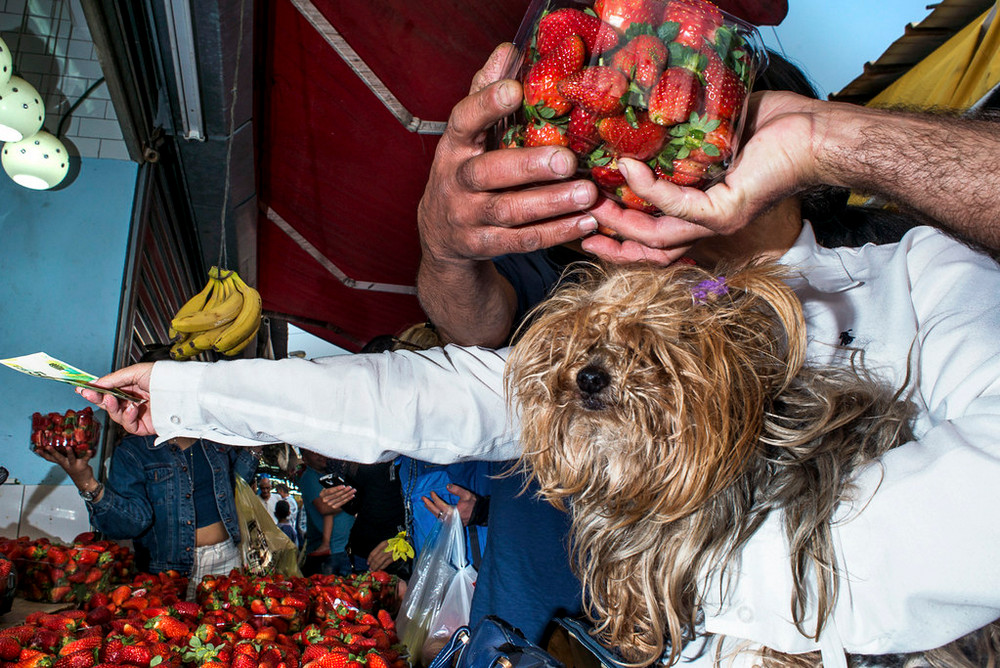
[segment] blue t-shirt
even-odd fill
[[[522,494],[523,479],[520,475],[502,476],[491,479],[492,490],[488,523],[489,533],[473,597],[470,622],[473,627],[486,615],[496,615],[519,628],[530,641],[542,643],[551,618],[558,616],[574,616],[581,612],[582,587],[570,568],[568,545],[570,515],[536,498],[537,486],[533,485]],[[564,248],[521,255],[508,255],[493,260],[497,269],[513,286],[518,299],[517,321],[529,310],[545,298],[558,281],[566,262],[574,258],[556,257]],[[494,476],[507,471],[512,462],[494,464]]]

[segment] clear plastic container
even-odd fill
[[[563,145],[578,154],[578,176],[592,179],[605,195],[625,205],[657,214],[657,210],[631,193],[617,167],[617,157],[630,157],[646,162],[657,176],[681,185],[705,188],[722,179],[736,154],[754,79],[767,65],[766,52],[756,27],[723,11],[707,0],[533,0],[515,38],[516,54],[507,65],[506,76],[522,82],[525,100],[517,113],[499,123],[494,139],[499,148]]]

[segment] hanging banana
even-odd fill
[[[169,332],[172,340],[171,357],[176,360],[190,359],[206,351],[213,350],[228,356],[236,355],[252,342],[260,326],[262,302],[259,293],[243,281],[235,271],[213,267],[209,271],[209,280],[204,289],[185,303],[171,321]]]

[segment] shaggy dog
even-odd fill
[[[570,510],[573,566],[584,587],[584,602],[598,639],[635,665],[649,664],[669,649],[669,663],[677,662],[682,647],[696,636],[700,578],[733,564],[743,545],[772,511],[783,513],[796,585],[789,612],[803,634],[817,639],[837,598],[839,580],[829,526],[838,504],[850,495],[853,472],[911,436],[912,405],[857,369],[804,367],[806,340],[801,304],[783,281],[784,270],[772,263],[755,263],[716,275],[694,266],[578,269],[551,298],[537,308],[509,358],[505,380],[508,398],[522,420],[523,467],[539,484],[542,497],[557,507]],[[761,657],[766,665],[816,665],[819,655],[793,657],[764,650]],[[805,627],[808,591],[814,591],[819,612],[814,629]]]

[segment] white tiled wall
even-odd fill
[[[0,487],[0,536],[12,538],[26,536],[33,539],[44,537],[68,542],[81,533],[89,530],[90,526],[86,506],[73,485],[23,485],[5,484]]]
[[[15,73],[33,85],[44,98],[46,109],[45,129],[55,135],[65,112],[103,75],[79,0],[0,0],[0,35],[13,52]],[[89,158],[128,159],[120,127],[106,85],[102,84],[65,120],[60,137],[71,152]]]

